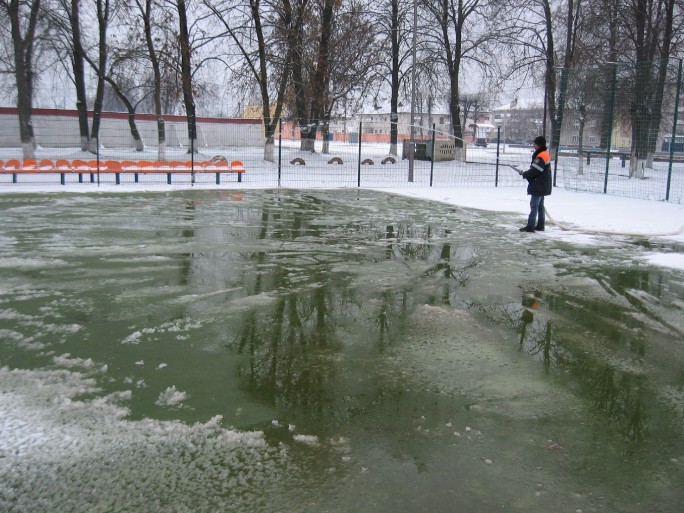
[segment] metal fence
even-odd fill
[[[175,136],[159,147],[155,131],[146,130],[137,145],[125,123],[109,124],[107,141],[96,141],[92,153],[64,144],[52,130],[52,144],[37,137],[36,160],[21,160],[21,146],[0,148],[0,188],[10,188],[17,185],[47,184],[89,187],[130,184],[217,187],[301,188],[526,186],[511,166],[529,166],[532,149],[530,143],[506,144],[496,130],[476,144],[455,140],[452,135],[427,127],[398,126],[397,146],[389,144],[389,128],[348,124],[345,130],[315,140],[314,151],[303,150],[298,127],[285,124],[278,130],[270,156],[266,160],[262,130],[249,127],[223,126],[217,123],[196,129],[197,139],[187,138],[188,127],[179,122],[174,125]],[[664,201],[684,204],[684,130],[678,129],[682,84],[682,61],[637,64],[614,64],[561,71],[559,96],[562,132],[552,139],[561,141],[553,166],[555,185],[566,189]],[[61,132],[73,136],[79,121],[75,118],[63,118]]]
[[[614,63],[561,71],[559,117],[562,121],[559,153],[556,160],[556,179],[567,189],[682,203],[684,199],[684,130],[678,126],[681,106],[682,78],[682,60],[664,60],[635,63]]]
[[[302,188],[407,187],[523,186],[525,182],[506,164],[523,165],[530,164],[531,147],[509,145],[498,155],[495,141],[485,147],[457,143],[453,136],[423,127],[421,132],[416,126],[413,144],[410,138],[410,126],[398,126],[399,137],[396,147],[391,146],[388,134],[369,133],[360,122],[352,131],[333,134],[323,141],[319,135],[314,144],[314,151],[303,150],[298,128],[281,130],[276,134],[271,160],[266,160],[262,136],[256,137],[251,144],[221,144],[221,136],[212,144],[201,139],[186,139],[187,144],[167,145],[163,150],[163,160],[158,146],[148,139],[142,149],[136,150],[133,144],[106,146],[97,140],[92,153],[79,148],[38,146],[35,159],[20,160],[21,147],[1,149],[0,187],[46,184],[92,187],[99,185],[194,185],[206,187],[279,187]],[[114,139],[120,141],[128,137],[122,128],[122,134]]]

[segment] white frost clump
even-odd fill
[[[135,331],[135,332],[131,334],[122,341],[122,344],[138,344],[140,338],[142,334],[140,331]]]
[[[318,436],[314,435],[307,435],[297,434],[293,436],[293,439],[298,442],[306,444],[312,446],[317,446],[319,442]]]
[[[90,358],[86,359],[76,358],[71,357],[70,353],[65,353],[64,355],[53,357],[53,362],[57,365],[65,367],[82,367],[88,369],[95,367],[95,362]]]
[[[238,513],[249,511],[272,511],[274,503],[282,500],[284,491],[299,483],[300,467],[289,456],[286,447],[268,445],[261,431],[241,432],[221,427],[221,417],[217,416],[204,423],[188,425],[178,420],[126,419],[126,409],[116,404],[129,399],[135,394],[127,390],[101,396],[96,381],[72,370],[11,370],[0,365],[0,511],[16,512],[75,513],[215,511]],[[298,509],[285,503],[281,509],[286,512]],[[84,496],[84,490],[93,490],[93,495]]]
[[[159,397],[155,404],[161,406],[173,406],[178,404],[182,402],[188,398],[188,394],[185,392],[179,391],[174,387],[176,386],[172,386],[167,388],[167,389],[160,393]]]

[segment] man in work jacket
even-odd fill
[[[551,159],[550,155],[547,149],[546,140],[543,136],[539,136],[534,139],[534,152],[531,165],[528,171],[517,170],[524,179],[528,180],[527,194],[531,196],[530,205],[530,212],[526,226],[520,228],[520,232],[527,232],[544,231],[545,220],[544,197],[551,194],[552,190],[552,182]]]

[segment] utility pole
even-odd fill
[[[413,20],[412,58],[412,66],[411,87],[412,91],[411,100],[410,131],[409,160],[409,167],[408,182],[414,182],[415,140],[414,136],[415,132],[414,126],[415,120],[415,105],[416,93],[415,89],[416,69],[416,51],[417,29],[417,0],[413,0],[414,15]]]

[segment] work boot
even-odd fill
[[[521,232],[535,232],[535,227],[525,226],[521,228],[518,230]]]
[[[534,228],[535,230],[536,231],[544,231],[545,229],[544,225],[538,225]]]

